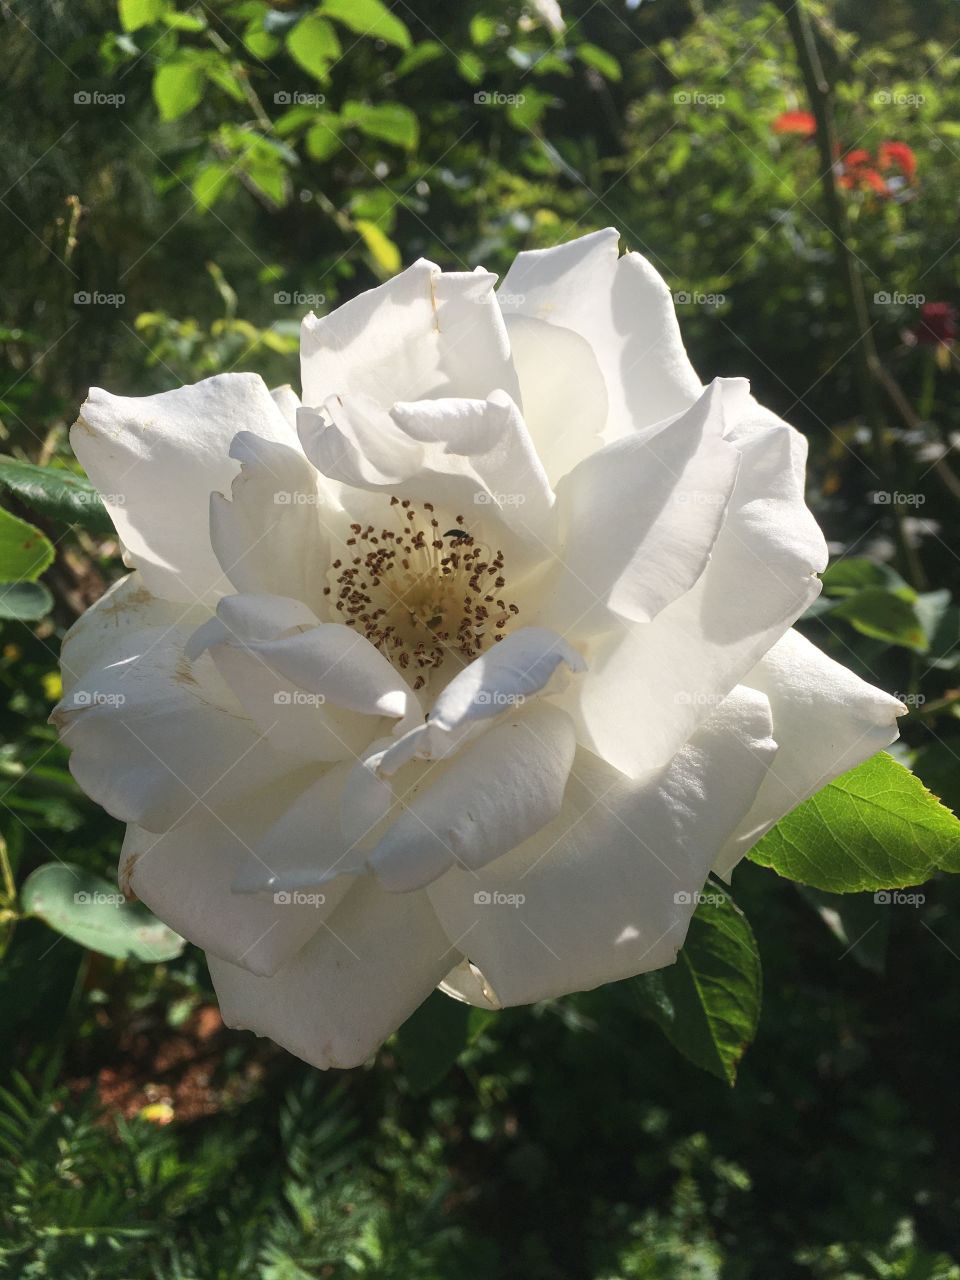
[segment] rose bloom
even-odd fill
[[[120,885],[206,952],[225,1021],[270,1037],[318,1067],[362,1064],[434,989],[487,1009],[556,997],[674,963],[708,872],[726,877],[755,841],[797,803],[895,738],[901,704],[827,658],[790,626],[818,595],[827,547],[803,496],[805,440],[730,378],[702,386],[685,353],[668,288],[651,265],[607,230],[516,258],[498,293],[490,272],[444,272],[425,260],[302,328],[302,405],[289,386],[270,393],[257,375],[230,373],[140,399],[93,390],[71,435],[76,454],[106,499],[132,571],[72,628],[63,645],[64,696],[54,713],[80,787],[128,826],[120,863]]]

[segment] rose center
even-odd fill
[[[520,608],[505,595],[504,552],[491,550],[473,538],[462,515],[456,515],[454,526],[443,533],[432,503],[424,503],[421,514],[408,499],[390,498],[391,523],[378,531],[374,525],[352,524],[346,543],[349,559],[334,560],[324,594],[335,596],[335,607],[346,625],[355,628],[402,670],[411,672],[414,690],[424,687],[428,675],[452,653],[469,662],[491,644],[502,639],[506,628]]]

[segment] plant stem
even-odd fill
[[[842,270],[841,274],[849,318],[859,338],[854,349],[861,403],[870,433],[872,453],[881,482],[893,493],[896,486],[896,469],[885,427],[880,387],[885,373],[874,342],[859,262],[850,247],[847,212],[836,183],[835,166],[839,151],[832,109],[831,90],[825,76],[811,25],[803,0],[778,0],[793,40],[799,66],[816,124],[816,138],[821,169],[820,184],[825,206],[826,224],[834,239]],[[891,502],[891,510],[901,570],[908,581],[918,590],[926,586],[925,575],[916,550],[907,537],[903,512],[896,502]]]

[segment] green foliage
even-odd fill
[[[883,751],[841,776],[794,809],[751,849],[750,859],[790,879],[834,893],[900,888],[921,884],[937,870],[960,871],[960,820],[923,786],[920,780]]]
[[[45,864],[34,870],[24,883],[20,896],[20,906],[24,915],[38,917],[63,936],[106,956],[125,958],[129,956],[155,963],[176,957],[183,949],[184,941],[137,903],[126,901],[113,884],[77,865],[59,862]]]
[[[0,457],[0,490],[5,490],[36,512],[57,521],[79,525],[95,533],[110,534],[113,527],[100,496],[86,477],[63,468],[43,467],[13,458]]]
[[[756,943],[747,920],[728,895],[709,886],[693,917],[685,942],[675,965],[633,979],[639,1002],[676,1048],[694,1063],[733,1085],[742,1055],[753,1040],[760,1015],[761,995],[761,965]]]

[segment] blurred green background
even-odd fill
[[[293,0],[8,0],[0,6],[5,62],[0,219],[0,453],[75,472],[66,434],[91,383],[138,395],[237,367],[296,384],[298,322],[308,309],[324,312],[423,255],[450,269],[506,269],[515,254],[612,224],[666,276],[699,374],[748,375],[756,394],[810,438],[809,500],[863,596],[840,584],[802,625],[820,646],[909,703],[900,756],[955,809],[960,805],[959,677],[960,369],[952,340],[957,296],[960,10],[957,0],[843,0],[806,4],[833,99],[844,248],[824,194],[809,108],[784,7],[752,0],[481,0],[327,0],[298,6]],[[937,1280],[960,1277],[959,1062],[960,889],[939,878],[918,907],[807,893],[748,863],[733,880],[764,957],[764,1016],[734,1088],[679,1058],[627,984],[474,1022],[470,1048],[445,1072],[443,1011],[430,1008],[429,1032],[395,1038],[366,1070],[325,1076],[219,1022],[202,957],[192,949],[163,965],[107,958],[18,915],[17,888],[37,865],[61,858],[112,879],[122,830],[75,788],[46,716],[59,695],[58,640],[122,568],[111,536],[55,519],[3,493],[2,506],[39,527],[56,550],[31,616],[0,620],[0,826],[6,849],[0,893],[0,1062],[0,1274],[21,1277],[210,1280],[468,1279],[583,1280],[783,1278]],[[864,284],[866,323],[853,321],[847,271],[851,258]],[[883,368],[872,389],[858,380],[871,343]]]

